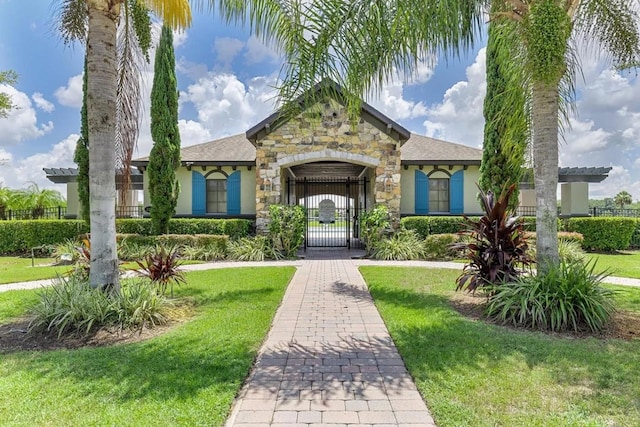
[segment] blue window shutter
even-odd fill
[[[423,172],[419,170],[415,170],[415,214],[421,215],[425,215],[429,213],[429,188],[428,177]]]
[[[198,172],[192,170],[192,215],[206,215],[206,181],[204,176]]]
[[[236,171],[230,175],[227,180],[227,215],[239,215],[241,212],[241,175],[240,171]]]
[[[451,176],[450,181],[450,210],[451,214],[462,214],[464,211],[464,170],[459,170]]]

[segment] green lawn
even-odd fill
[[[70,271],[71,266],[51,266],[56,261],[52,258],[35,258],[33,267],[31,258],[9,257],[0,257],[0,284],[53,278],[57,275],[63,275]]]
[[[430,409],[438,426],[607,426],[640,426],[640,338],[630,342],[617,340],[579,339],[515,330],[465,318],[452,308],[450,302],[458,272],[448,270],[381,267],[360,267],[377,305],[395,342]],[[625,288],[617,298],[624,301],[624,308],[640,311],[640,289]]]
[[[608,268],[611,270],[613,276],[616,276],[640,279],[640,251],[624,251],[612,254],[588,253],[588,259],[596,259],[598,270]]]
[[[0,285],[9,283],[29,281],[55,278],[58,275],[63,276],[67,274],[72,270],[73,266],[69,265],[60,265],[54,266],[55,259],[51,258],[35,258],[33,267],[31,258],[11,257],[0,257]],[[140,267],[134,262],[127,262],[121,265],[122,270],[136,269]],[[185,260],[182,264],[197,264],[202,263],[202,261]]]
[[[0,418],[2,425],[21,426],[47,425],[92,426],[114,425],[123,426],[137,426],[152,425],[219,426],[224,423],[233,400],[249,370],[294,271],[291,267],[273,268],[244,268],[195,272],[187,273],[188,285],[177,288],[177,296],[193,298],[197,307],[196,317],[163,335],[144,342],[100,348],[5,354],[0,356]],[[0,322],[24,312],[26,301],[33,300],[35,291],[18,291],[0,294]]]

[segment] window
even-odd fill
[[[429,212],[450,212],[449,203],[449,179],[441,178],[429,178]]]
[[[206,208],[207,213],[227,213],[227,180],[223,178],[221,179],[206,179],[206,199],[207,201]]]

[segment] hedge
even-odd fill
[[[632,218],[612,217],[587,217],[583,218],[571,218],[566,222],[567,230],[577,232],[583,235],[584,239],[582,244],[584,249],[603,251],[610,251],[627,249],[631,245],[631,240],[637,225],[637,220]]]
[[[182,218],[175,218],[170,220],[169,225],[169,234],[179,234],[177,235],[194,234],[226,235],[233,239],[249,236],[252,222],[244,219],[230,219]],[[152,225],[150,219],[118,219],[116,222],[116,229],[118,233],[137,234],[149,236],[153,234]]]
[[[177,245],[195,247],[202,247],[215,245],[222,250],[226,250],[226,248],[229,237],[225,235],[220,235],[198,234],[194,235],[170,234],[165,235],[149,236],[133,234],[119,234],[118,236],[120,241],[125,241],[131,243],[145,245],[151,245],[160,244],[166,246],[170,246]]]
[[[69,239],[74,239],[80,234],[88,232],[88,226],[84,221],[76,220],[12,220],[10,221],[0,221],[0,254],[19,254],[26,253],[35,247],[46,245],[55,245]]]
[[[631,239],[630,247],[635,248],[640,248],[640,219],[636,219],[636,222],[634,232]]]
[[[84,221],[76,220],[13,220],[9,221],[0,221],[0,254],[23,254],[29,252],[32,248],[45,245],[55,245],[89,232],[89,227]],[[170,234],[181,235],[212,235],[219,236],[224,235],[230,238],[235,239],[247,236],[251,229],[252,221],[241,219],[181,219],[170,219],[169,226]],[[116,219],[116,233],[128,235],[152,236],[152,228],[150,219]]]
[[[413,216],[402,218],[400,222],[402,228],[408,230],[413,230],[423,239],[430,235],[437,234],[454,234],[461,230],[461,225],[464,220],[464,218],[460,216]]]

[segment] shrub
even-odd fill
[[[121,293],[112,299],[112,308],[114,312],[115,324],[121,327],[130,328],[136,328],[153,327],[167,323],[169,319],[168,315],[173,305],[170,301],[157,293],[152,283],[138,282],[130,282],[122,285]]]
[[[171,296],[173,296],[173,284],[179,285],[186,282],[183,271],[179,268],[181,264],[180,259],[180,246],[174,246],[167,248],[159,244],[152,252],[147,254],[142,261],[135,261],[140,268],[134,271],[140,275],[149,279],[157,287],[160,294],[164,295],[168,286],[170,287]]]
[[[400,225],[402,229],[406,230],[410,230],[415,231],[417,235],[423,239],[430,235],[429,220],[430,217],[426,216],[413,216],[409,217],[405,217],[400,220]]]
[[[280,250],[285,258],[294,258],[298,250],[304,241],[304,234],[306,221],[304,208],[298,205],[294,206],[274,205],[269,205],[269,212],[270,219],[268,227],[269,236],[278,250]]]
[[[465,217],[466,229],[458,234],[468,237],[468,241],[455,244],[451,248],[464,251],[465,256],[469,261],[465,266],[462,273],[457,280],[457,290],[464,289],[468,291],[474,291],[478,288],[487,285],[494,285],[514,280],[520,275],[518,268],[527,267],[533,262],[527,253],[528,246],[524,234],[521,217],[512,216],[508,204],[511,194],[515,188],[514,184],[502,193],[496,201],[492,192],[485,193],[480,189],[479,198],[485,214],[478,221]]]
[[[88,227],[83,221],[69,220],[12,220],[10,221],[0,221],[0,254],[23,254],[30,253],[31,248],[46,245],[56,245],[70,239],[74,239],[80,234],[88,232]]]
[[[517,281],[492,288],[493,292],[488,299],[487,315],[502,322],[537,329],[557,331],[572,330],[577,331],[585,327],[595,332],[602,330],[614,309],[612,299],[613,291],[600,286],[607,273],[595,273],[595,263],[569,262],[562,261],[559,266],[553,266],[544,275],[522,276]]]
[[[68,239],[63,242],[56,245],[53,251],[52,256],[56,259],[56,263],[73,263],[77,262],[80,254],[77,248],[81,245],[77,240],[73,239]]]
[[[430,260],[448,260],[464,256],[460,252],[460,251],[451,246],[456,243],[460,242],[461,238],[462,237],[457,234],[446,233],[448,234],[436,234],[430,235],[425,238],[423,243],[424,253],[424,258]]]
[[[404,230],[395,234],[390,238],[384,238],[376,244],[372,255],[374,259],[389,260],[414,260],[423,258],[424,250],[422,242],[414,231]]]
[[[186,247],[182,248],[182,254],[185,259],[193,260],[210,261],[221,260],[227,258],[226,249],[221,248],[216,244],[206,245],[208,246]]]
[[[39,292],[40,300],[32,310],[34,317],[28,327],[29,332],[38,332],[43,331],[56,333],[59,339],[62,335],[68,334],[87,335],[100,327],[106,326],[127,327],[143,327],[149,325],[154,325],[165,322],[169,303],[162,297],[157,295],[149,284],[123,284],[121,293],[111,294],[90,287],[87,282],[74,277],[69,278],[57,278],[53,286],[42,288]]]
[[[169,221],[169,234],[186,235],[202,234],[217,235],[227,235],[232,239],[248,236],[251,226],[251,221],[243,219],[217,219],[195,218],[174,218]],[[116,228],[118,233],[138,234],[145,236],[149,236],[153,235],[152,225],[150,219],[116,219]]]
[[[636,220],[632,218],[612,217],[597,217],[593,218],[570,218],[567,222],[568,231],[573,231],[581,233],[585,238],[582,244],[585,249],[601,251],[612,251],[625,249],[630,246],[632,237],[636,227]]]
[[[630,244],[630,247],[635,248],[640,248],[640,219],[636,219],[634,232],[633,232]]]
[[[371,210],[361,215],[360,226],[360,235],[367,255],[371,255],[375,249],[376,246],[383,238],[385,230],[390,226],[390,220],[387,208],[383,205],[377,205]]]
[[[271,240],[264,236],[257,236],[252,238],[242,238],[238,240],[229,242],[228,249],[228,258],[240,261],[263,261],[266,259],[280,259],[279,251],[274,250]]]
[[[584,259],[585,253],[582,249],[583,236],[579,233],[573,232],[558,232],[558,250],[560,259],[570,262]],[[533,232],[525,232],[525,236],[529,243],[529,254],[532,259],[536,259],[536,234]]]

